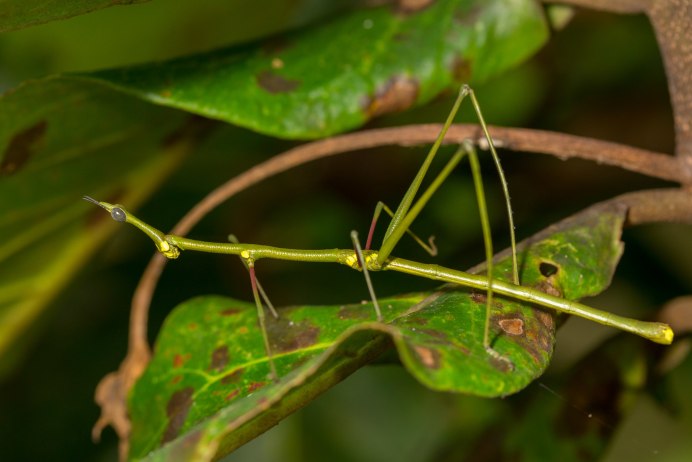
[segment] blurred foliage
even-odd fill
[[[299,460],[380,461],[464,460],[459,454],[474,454],[476,461],[497,445],[495,438],[484,438],[502,420],[526,427],[530,404],[571,406],[578,424],[599,411],[597,403],[582,407],[570,395],[565,372],[614,332],[573,318],[559,331],[556,357],[542,385],[505,400],[490,400],[434,393],[418,384],[398,367],[382,366],[365,369],[229,457],[229,461]],[[152,251],[150,241],[125,227],[101,247],[100,252],[50,307],[48,315],[25,336],[32,349],[10,378],[0,385],[0,450],[6,460],[116,460],[115,436],[108,432],[99,446],[89,440],[90,427],[99,414],[91,399],[97,379],[114,369],[124,355],[130,298],[138,278]],[[489,123],[545,128],[602,138],[671,153],[674,134],[665,79],[652,30],[645,18],[579,12],[570,25],[555,35],[541,54],[517,69],[475,88]],[[164,59],[177,55],[240,42],[272,32],[292,28],[324,15],[324,1],[277,2],[285,7],[237,10],[239,2],[153,2],[108,10],[0,36],[0,87],[7,90],[24,79],[62,71],[77,71]],[[194,231],[197,238],[213,240],[231,231],[243,240],[298,247],[347,246],[350,228],[366,229],[376,200],[397,203],[425,150],[392,148],[352,154],[305,166],[246,192],[220,208]],[[503,159],[513,197],[519,234],[525,236],[588,205],[622,192],[661,185],[658,181],[590,163],[508,153]],[[682,249],[692,248],[689,229],[676,226],[647,226],[625,232],[626,251],[610,291],[589,303],[605,309],[632,307],[628,314],[644,318],[670,298],[692,291],[691,261]],[[688,460],[692,422],[688,391],[692,365],[689,359],[664,378],[652,374],[646,389],[632,398],[632,411],[623,415],[604,460],[649,461],[654,450],[661,461]],[[292,145],[227,125],[212,134],[138,213],[165,230],[213,186]],[[437,234],[443,264],[462,269],[482,260],[480,230],[470,198],[473,191],[467,172],[460,168],[416,224],[418,234]],[[192,254],[168,268],[154,302],[150,324],[152,339],[170,307],[200,293],[221,293],[250,299],[247,275],[235,259]],[[279,262],[263,264],[261,278],[273,299],[288,304],[352,302],[354,290],[364,292],[360,274],[343,269]],[[372,122],[372,126],[442,121],[451,103],[444,97],[427,106]],[[428,281],[383,273],[377,277],[378,292],[384,295],[432,287]],[[497,226],[496,247],[507,244],[497,188],[488,196]],[[607,430],[619,423],[606,415],[596,426]],[[655,362],[659,347],[640,345]],[[402,245],[401,254],[416,255],[417,250]],[[529,445],[530,432],[515,445]]]

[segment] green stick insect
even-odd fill
[[[142,231],[153,240],[159,252],[171,259],[177,258],[182,250],[238,255],[249,270],[252,289],[266,352],[273,377],[277,377],[265,323],[265,314],[260,295],[266,300],[255,274],[255,262],[263,258],[308,262],[322,262],[342,264],[363,272],[378,321],[382,321],[382,316],[368,272],[391,270],[486,291],[486,309],[483,345],[488,354],[513,366],[511,362],[493,349],[490,340],[490,316],[494,293],[561,312],[576,315],[592,321],[638,335],[660,344],[671,344],[674,333],[668,325],[656,322],[648,322],[627,318],[554,296],[520,285],[512,214],[507,186],[500,162],[473,90],[464,84],[461,89],[445,124],[397,209],[393,213],[381,202],[377,204],[365,247],[361,248],[357,232],[351,232],[354,249],[303,250],[234,242],[220,243],[201,241],[174,235],[167,235],[127,212],[122,206],[99,201],[87,196],[83,198],[109,211],[116,221],[129,223]],[[487,276],[475,275],[434,264],[421,263],[392,256],[392,252],[405,233],[411,234],[425,249],[434,254],[434,246],[425,244],[408,229],[412,223],[439,187],[466,154],[469,158],[480,214],[485,247]],[[482,128],[502,184],[506,202],[511,240],[513,275],[511,283],[493,279],[493,250],[484,192],[477,153],[470,141],[464,142],[424,192],[414,201],[426,174],[462,102],[466,97],[470,99]],[[372,238],[376,222],[383,209],[392,216],[379,250],[371,250]],[[267,304],[275,317],[276,312],[267,300]]]

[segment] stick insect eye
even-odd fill
[[[120,222],[125,222],[126,220],[126,214],[123,209],[122,209],[118,207],[114,207],[111,212],[111,215],[114,220]]]

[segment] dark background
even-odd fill
[[[90,429],[100,413],[91,396],[100,377],[117,368],[125,353],[130,297],[153,249],[148,239],[124,226],[75,278],[29,334],[30,347],[21,364],[0,386],[0,458],[4,460],[116,460],[116,437],[109,429],[98,446],[90,442]],[[489,124],[542,128],[605,139],[663,152],[673,151],[673,125],[664,72],[653,32],[645,17],[580,12],[535,58],[505,75],[475,88]],[[523,397],[493,401],[433,393],[418,384],[397,366],[374,366],[359,372],[309,406],[231,456],[227,460],[319,460],[400,461],[441,460],[450,447],[472,443],[476,426],[492,408]],[[8,89],[25,79],[63,71],[95,69],[166,58],[242,41],[299,25],[323,14],[303,2],[286,9],[238,10],[238,6],[205,0],[201,2],[156,2],[124,8],[116,8],[0,36],[0,89]],[[285,173],[245,192],[218,209],[191,234],[198,239],[223,240],[231,231],[243,241],[301,248],[349,247],[349,231],[355,227],[364,235],[377,199],[395,206],[414,175],[425,149],[387,148],[338,156]],[[650,178],[578,160],[563,161],[541,155],[501,153],[513,200],[519,239],[588,205],[624,192],[665,185]],[[607,309],[630,306],[636,316],[645,317],[669,299],[692,290],[692,245],[689,227],[660,224],[625,231],[626,251],[611,290],[589,303]],[[214,186],[293,145],[226,125],[207,141],[137,214],[161,229],[167,229]],[[484,258],[469,169],[462,165],[435,198],[415,227],[421,235],[436,234],[443,265],[468,268]],[[175,304],[198,294],[219,293],[250,300],[248,278],[236,258],[189,254],[167,267],[151,311],[151,339],[165,316]],[[257,272],[276,305],[348,302],[368,297],[359,274],[339,268],[297,263],[262,262]],[[653,450],[662,452],[658,460],[671,460],[685,434],[669,414],[648,397],[642,397],[618,433],[605,460],[649,460]],[[556,358],[543,383],[566,369],[614,331],[586,322],[571,319],[559,334]],[[451,105],[451,94],[424,108],[377,120],[372,126],[443,121]],[[496,249],[508,244],[498,183],[491,174],[486,176]],[[375,280],[379,296],[435,286],[430,281],[389,274],[377,274]],[[559,387],[554,394],[534,384],[529,387],[545,400],[563,399]],[[416,246],[405,244],[396,254],[421,256]],[[468,106],[462,120],[474,121]],[[490,173],[493,165],[485,159],[483,166]]]

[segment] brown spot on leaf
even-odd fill
[[[277,74],[272,70],[264,70],[259,73],[256,79],[259,86],[271,94],[284,93],[290,92],[298,88],[301,82],[298,80],[287,78]]]
[[[193,387],[187,387],[173,393],[166,407],[166,413],[168,417],[168,424],[164,432],[161,443],[165,443],[174,439],[178,436],[180,430],[184,423],[192,403],[194,391]]]
[[[368,99],[365,106],[368,117],[374,117],[393,112],[397,112],[405,110],[412,106],[418,97],[419,85],[417,81],[409,77],[398,76],[391,79],[380,89],[376,93],[374,97]]]
[[[472,75],[472,71],[471,62],[467,60],[460,56],[455,56],[454,60],[452,61],[451,70],[454,79],[458,82],[469,82]]]
[[[422,329],[418,328],[417,331],[429,336],[439,341],[435,343],[445,344],[449,344],[448,337],[445,333],[439,330],[435,329],[430,329],[428,328]]]
[[[485,294],[484,293],[472,292],[470,295],[471,300],[476,303],[481,304],[486,304],[487,302],[487,298]]]
[[[240,313],[242,310],[240,308],[236,308],[232,307],[234,308],[228,308],[221,311],[220,314],[222,316],[231,316]]]
[[[213,350],[211,357],[211,361],[208,370],[218,372],[224,369],[227,364],[228,364],[229,358],[228,350],[227,346],[223,345]]]
[[[267,328],[268,336],[271,342],[272,351],[276,353],[284,353],[302,349],[311,346],[315,344],[320,333],[320,328],[312,324],[307,320],[303,320],[299,322],[291,321],[287,316],[283,316],[277,319],[272,317],[267,318]]]
[[[183,355],[179,354],[175,354],[173,360],[173,367],[177,368],[182,366],[191,358],[191,354],[188,353]]]
[[[440,366],[440,355],[438,351],[430,348],[424,347],[419,345],[415,345],[414,350],[419,358],[422,364],[426,367],[432,369],[438,369]]]
[[[338,314],[339,319],[344,320],[350,319],[357,320],[364,320],[369,319],[372,315],[372,309],[366,309],[361,305],[347,305],[339,308]]]
[[[489,361],[493,367],[501,372],[506,373],[512,372],[514,369],[514,364],[507,358],[501,356],[499,357],[488,354]]]
[[[250,331],[249,330],[247,326],[242,326],[237,329],[238,334],[246,334]]]
[[[229,401],[235,398],[240,392],[240,390],[236,389],[226,395],[224,399],[227,401]]]
[[[422,10],[428,7],[433,4],[436,0],[398,0],[396,5],[397,11],[404,14],[408,14],[417,12]]]
[[[171,384],[174,385],[178,383],[182,380],[183,376],[181,375],[175,375],[171,380]]]
[[[523,319],[519,318],[506,318],[504,319],[499,319],[498,323],[502,330],[509,335],[516,336],[523,335],[524,331],[524,323]]]
[[[484,305],[487,304],[487,297],[486,293],[471,292],[470,297],[473,302]],[[502,309],[503,307],[503,303],[496,299],[493,299],[493,308]]]
[[[554,329],[554,321],[553,316],[549,313],[545,311],[537,309],[535,311],[536,318],[537,317],[542,324],[547,328],[551,330]]]
[[[44,141],[47,128],[47,120],[42,120],[27,128],[15,134],[11,139],[4,153],[2,161],[0,164],[0,176],[9,176],[22,168],[26,163],[41,147],[42,142]]]
[[[557,297],[562,297],[562,293],[554,284],[554,279],[555,278],[552,277],[544,279],[534,286],[535,289],[550,295]]]
[[[231,384],[239,382],[244,373],[244,369],[240,368],[226,375],[221,379],[221,383],[225,385]]]
[[[248,387],[247,392],[250,393],[251,393],[259,389],[260,389],[266,385],[266,382],[252,382]]]
[[[421,326],[426,325],[430,322],[429,318],[421,315],[412,315],[406,317],[406,323],[409,324],[413,324]]]
[[[188,326],[187,326],[189,330],[195,330],[199,327],[198,326],[196,323],[193,322],[189,323]]]

